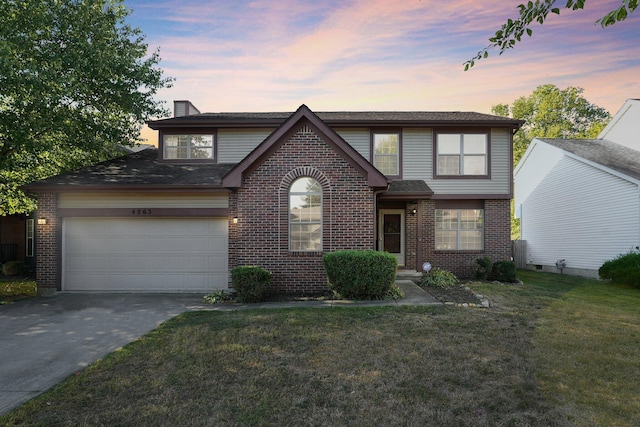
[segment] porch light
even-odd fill
[[[38,218],[37,220],[37,224],[40,225],[46,225],[47,223],[47,222],[46,218]]]
[[[233,223],[236,224],[238,223],[238,217],[236,216],[234,217],[233,218]]]
[[[415,209],[414,207],[411,212],[412,212],[413,215],[416,215],[417,211],[416,207]]]

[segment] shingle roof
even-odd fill
[[[148,148],[139,152],[123,156],[78,170],[31,183],[23,187],[28,191],[43,190],[48,188],[71,187],[77,188],[98,186],[103,187],[135,187],[139,186],[145,188],[165,187],[186,188],[221,188],[222,177],[236,164],[187,164],[162,162],[158,161],[158,151],[154,148]]]
[[[640,151],[635,150],[607,140],[591,139],[561,139],[539,138],[538,139],[548,144],[566,151],[582,158],[599,164],[629,176],[633,178],[640,179]]]
[[[434,194],[432,189],[427,184],[424,180],[395,180],[390,183],[386,192],[381,195],[381,198],[389,200],[392,199],[406,199],[410,198],[415,199],[428,199]]]
[[[340,111],[336,112],[317,112],[316,115],[329,126],[387,125],[439,126],[454,125],[483,125],[502,126],[518,128],[522,125],[523,121],[511,118],[472,112],[439,112],[417,111],[381,111],[355,112]],[[158,120],[149,122],[149,126],[154,129],[176,126],[260,126],[277,126],[293,114],[289,112],[233,112],[227,113],[221,112],[219,113],[206,113]]]

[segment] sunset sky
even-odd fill
[[[513,50],[499,57],[496,51],[465,73],[463,63],[488,44],[488,40],[508,17],[516,18],[518,1],[472,0],[447,1],[437,0],[253,0],[125,0],[125,5],[134,11],[126,21],[144,31],[150,49],[159,48],[165,75],[176,79],[172,88],[161,91],[159,96],[170,108],[174,99],[189,99],[203,112],[228,111],[293,111],[303,103],[315,111],[364,110],[429,110],[490,112],[492,106],[499,103],[512,103],[516,98],[530,94],[537,86],[551,82],[561,88],[571,86],[584,87],[584,97],[614,114],[627,98],[640,98],[640,10],[625,21],[605,29],[595,24],[595,20],[620,4],[620,0],[590,1],[582,12],[563,9],[561,16],[551,15],[543,27],[535,24],[533,37],[525,40]]]

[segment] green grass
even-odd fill
[[[4,278],[0,280],[0,305],[7,304],[20,299],[36,296],[36,284],[35,280],[15,279]]]
[[[640,418],[638,332],[640,292],[596,281],[532,272],[520,272],[524,285],[473,284],[474,290],[485,295],[493,305],[490,309],[385,307],[369,308],[297,309],[186,313],[160,326],[156,330],[73,376],[52,390],[0,418],[0,425],[143,425],[344,425],[535,426],[587,425],[632,426]]]

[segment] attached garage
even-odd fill
[[[62,220],[62,291],[138,292],[207,292],[213,289],[226,289],[228,285],[228,218],[213,218],[93,217],[69,217]]]

